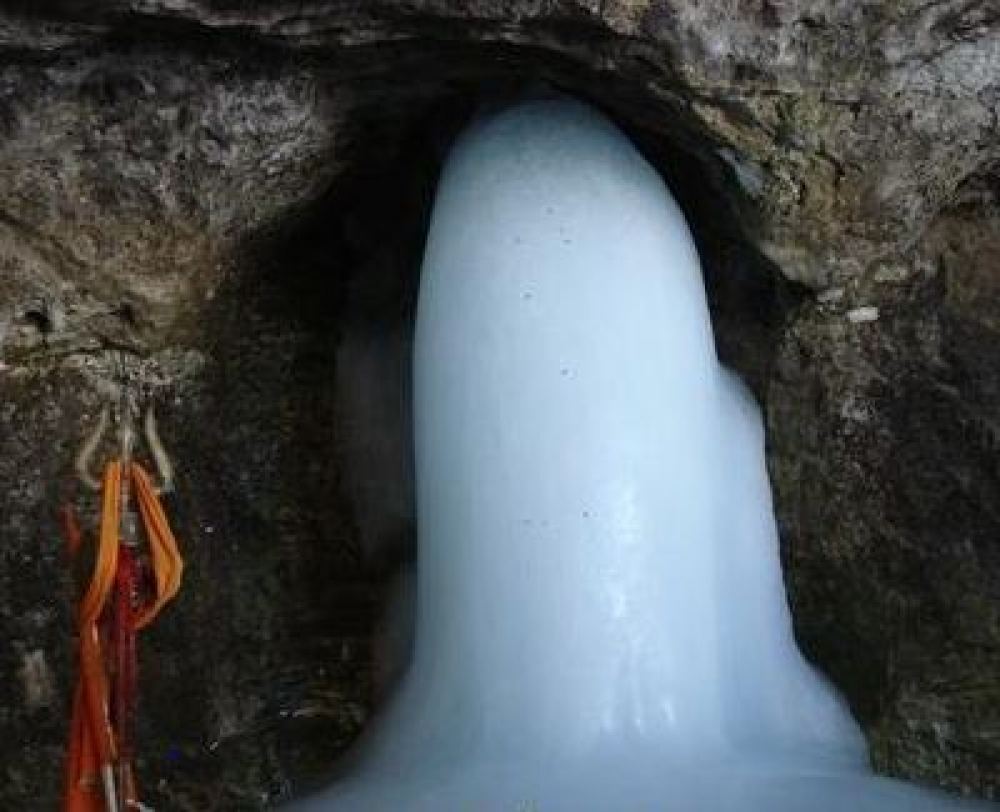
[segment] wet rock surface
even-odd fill
[[[73,576],[58,529],[57,510],[70,501],[92,522],[95,499],[72,478],[72,459],[106,398],[120,381],[158,405],[164,437],[178,465],[178,490],[167,502],[189,562],[182,597],[142,639],[141,777],[147,801],[159,809],[253,809],[275,805],[320,779],[372,709],[372,638],[388,575],[413,553],[407,358],[416,271],[437,162],[456,128],[479,105],[545,82],[597,103],[628,129],[671,184],[689,215],[704,258],[721,354],[747,378],[767,408],[772,473],[792,610],[803,649],[840,686],[864,724],[878,769],[990,798],[1000,791],[1000,213],[1000,11],[988,3],[798,3],[562,2],[558,0],[268,3],[148,0],[16,7],[0,16],[0,629],[3,809],[50,809],[59,795],[71,668]]]

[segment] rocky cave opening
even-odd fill
[[[238,274],[214,296],[212,323],[222,325],[218,338],[226,342],[246,327],[241,314],[249,300],[259,303],[278,329],[289,323],[299,325],[301,346],[292,358],[295,415],[309,414],[294,443],[306,456],[307,470],[317,471],[316,505],[336,493],[336,524],[315,520],[308,543],[313,550],[339,544],[336,558],[325,552],[299,570],[310,582],[312,628],[325,641],[340,636],[350,649],[351,690],[365,718],[376,708],[405,664],[409,634],[409,574],[415,554],[410,415],[410,362],[419,268],[440,165],[457,132],[480,110],[492,108],[539,89],[571,93],[605,109],[630,135],[669,184],[688,217],[701,255],[720,356],[763,398],[784,321],[805,294],[801,286],[786,279],[751,243],[737,214],[745,196],[732,166],[702,140],[692,152],[693,133],[656,130],[622,104],[615,90],[600,91],[600,76],[578,70],[564,75],[487,52],[462,61],[463,80],[413,94],[403,69],[388,81],[400,98],[358,111],[344,129],[357,133],[358,148],[332,185],[309,206],[248,245],[253,271]],[[301,742],[280,757],[286,770],[300,757],[307,766],[291,782],[297,793],[320,782],[350,736],[335,737],[308,712],[288,710],[280,723],[291,742],[303,725],[317,730],[316,751],[306,755]],[[633,98],[636,109],[649,109],[649,99]],[[279,614],[288,610],[283,601],[267,611]],[[329,461],[321,474],[314,458]],[[338,538],[329,537],[330,527],[342,528]],[[499,60],[504,75],[490,75]]]
[[[991,261],[1000,214],[993,143],[960,124],[976,110],[937,111],[939,153],[928,142],[925,91],[880,95],[851,85],[851,36],[892,37],[921,24],[926,10],[892,21],[796,23],[768,4],[745,19],[695,21],[682,39],[678,10],[650,11],[633,30],[617,3],[598,13],[569,2],[541,11],[430,10],[375,3],[370,11],[287,12],[206,2],[155,11],[84,6],[3,16],[8,58],[0,75],[0,253],[0,527],[4,540],[0,628],[10,644],[1,656],[3,719],[10,729],[0,805],[39,810],[56,804],[72,675],[71,616],[75,587],[58,539],[57,508],[70,500],[92,521],[94,500],[72,481],[72,458],[115,378],[111,354],[125,356],[129,382],[156,401],[179,480],[168,505],[189,561],[182,599],[143,639],[140,773],[155,809],[251,809],[275,805],[317,783],[364,724],[388,675],[374,665],[396,642],[378,621],[396,574],[413,556],[408,374],[417,273],[438,167],[453,135],[483,102],[507,99],[539,81],[592,103],[622,127],[663,175],[688,216],[701,254],[720,356],[745,379],[765,408],[786,581],[801,647],[845,693],[866,731],[878,769],[990,798],[996,792],[1000,557],[995,549],[1000,352]],[[712,37],[729,30],[802,46],[818,66],[788,85],[767,47],[743,44],[732,59],[713,56]],[[918,170],[903,174],[885,147],[889,129]],[[960,87],[951,66],[934,81]]]

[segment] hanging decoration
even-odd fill
[[[134,460],[139,407],[123,385],[115,402],[103,411],[99,424],[83,446],[75,464],[83,484],[102,493],[101,514],[92,571],[78,608],[78,679],[75,690],[69,737],[64,812],[129,812],[146,809],[139,800],[135,770],[135,728],[138,693],[137,633],[151,623],[178,591],[184,565],[159,496],[173,487],[172,465],[160,440],[152,407],[146,408],[144,434],[161,480],[156,486],[144,467]],[[91,473],[91,465],[112,418],[115,424],[118,454],[105,465],[101,479]],[[70,555],[78,558],[86,545],[75,512],[67,505],[61,515]]]

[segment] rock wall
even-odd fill
[[[157,403],[180,478],[169,505],[189,561],[183,595],[142,642],[142,780],[156,809],[255,809],[275,804],[319,780],[371,708],[372,639],[387,577],[413,550],[406,363],[416,270],[437,161],[455,129],[476,105],[543,80],[600,105],[626,127],[665,174],[691,218],[704,259],[721,354],[748,379],[767,407],[772,474],[796,629],[805,651],[842,687],[866,729],[878,769],[990,798],[1000,792],[1000,397],[1000,136],[1000,8],[962,2],[710,3],[644,0],[376,0],[370,3],[115,0],[10,7],[0,17],[0,626],[3,682],[0,807],[50,809],[58,797],[71,668],[72,568],[65,558],[55,513],[68,500],[92,517],[94,499],[72,478],[72,457],[105,398],[122,382]]]

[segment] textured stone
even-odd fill
[[[865,725],[878,769],[989,797],[1000,793],[1000,560],[995,543],[1000,529],[1000,202],[1000,10],[994,2],[761,2],[729,4],[659,0],[375,0],[367,3],[210,0],[114,0],[11,5],[0,16],[0,561],[3,719],[3,808],[50,809],[57,798],[71,667],[71,578],[54,516],[67,498],[92,514],[93,502],[69,473],[77,445],[118,378],[158,404],[180,479],[170,505],[190,560],[183,598],[143,640],[142,784],[160,809],[252,809],[272,804],[317,779],[368,714],[373,622],[387,575],[412,553],[407,364],[415,273],[437,161],[455,129],[478,104],[543,80],[602,106],[627,128],[668,179],[692,221],[705,263],[720,350],[766,402],[773,481],[796,629],[807,652],[842,688]]]

